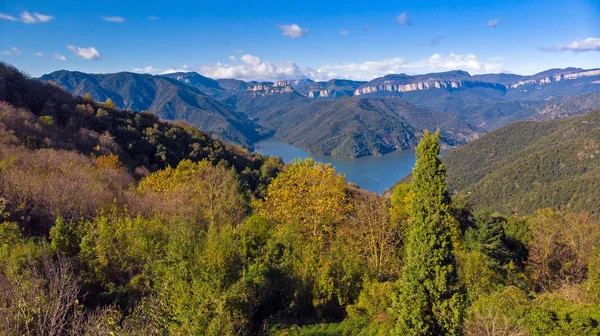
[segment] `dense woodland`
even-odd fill
[[[32,80],[6,64],[0,66],[0,330],[9,335],[446,335],[596,335],[600,333],[600,221],[597,214],[543,208],[527,216],[507,216],[473,209],[466,196],[448,194],[445,165],[439,160],[439,133],[425,133],[417,149],[417,160],[411,183],[397,185],[390,196],[379,196],[351,186],[332,167],[307,160],[285,165],[278,159],[256,155],[217,140],[186,124],[162,122],[152,114],[119,111],[110,100],[98,104],[87,96],[74,98],[57,87]]]
[[[551,207],[557,209],[573,211],[587,211],[598,216],[600,208],[600,109],[582,116],[557,120],[516,122],[490,133],[483,137],[448,153],[443,159],[448,168],[448,182],[451,190],[456,193],[469,194],[471,202],[478,208],[509,214],[517,213],[523,215],[533,214],[538,208]]]

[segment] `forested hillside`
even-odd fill
[[[122,111],[109,102],[99,103],[87,97],[75,98],[58,87],[24,77],[16,69],[0,63],[0,331],[7,335],[493,335],[598,335],[600,331],[600,222],[597,214],[543,208],[528,216],[505,216],[475,211],[464,198],[451,198],[446,181],[446,166],[439,160],[440,134],[425,132],[416,150],[414,183],[398,185],[389,198],[352,187],[333,167],[308,159],[283,166],[279,159],[251,154],[237,146],[226,144],[187,124],[162,122],[153,114]],[[589,125],[598,120],[598,114],[543,128],[538,131],[569,131],[565,125],[576,120]],[[593,154],[584,151],[582,161]]]
[[[263,137],[259,126],[249,121],[244,114],[234,112],[222,104],[208,96],[192,85],[197,83],[201,80],[196,80],[187,84],[165,77],[125,72],[109,74],[90,74],[79,72],[61,70],[42,76],[40,80],[53,82],[77,96],[88,94],[96,101],[112,100],[118,108],[139,111],[149,110],[160,118],[168,120],[183,120],[207,132],[233,142],[250,147],[252,143]],[[212,83],[209,79],[203,78],[208,82],[203,88]]]
[[[456,146],[478,137],[478,132],[468,124],[451,114],[424,109],[398,99],[365,99],[344,97],[336,100],[324,101],[316,101],[309,104],[299,104],[270,109],[254,114],[260,123],[266,127],[275,131],[274,136],[307,150],[313,155],[331,155],[341,157],[357,157],[369,155],[381,155],[397,150],[401,150],[415,147],[424,129],[433,129],[440,128],[442,132],[442,141],[445,146]]]
[[[448,167],[448,181],[452,192],[468,194],[471,201],[480,209],[487,209],[504,213],[531,214],[538,208],[549,207],[565,210],[581,211],[586,210],[596,214],[600,208],[600,109],[584,116],[552,121],[530,121],[514,123],[490,133],[477,140],[448,153],[443,159]]]
[[[600,69],[565,68],[548,70],[531,76],[504,74],[471,75],[465,71],[451,71],[418,75],[390,74],[367,82],[337,79],[321,82],[305,79],[276,82],[245,81],[234,79],[212,79],[193,72],[179,72],[157,76],[124,72],[109,74],[89,74],[72,71],[58,71],[42,76],[42,80],[54,82],[76,95],[90,94],[95,101],[104,101],[109,98],[119,107],[141,111],[147,109],[166,120],[184,120],[207,132],[251,149],[254,142],[272,135],[279,140],[299,146],[313,154],[343,157],[356,157],[382,154],[415,146],[423,129],[441,128],[443,145],[452,146],[465,143],[483,134],[516,121],[534,119],[553,119],[582,114],[600,107],[598,97]]]

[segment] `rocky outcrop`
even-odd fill
[[[435,89],[456,89],[466,87],[487,87],[504,90],[506,87],[502,84],[485,82],[473,81],[454,80],[452,81],[425,81],[403,84],[395,84],[391,82],[375,85],[370,85],[368,84],[359,88],[354,91],[355,96],[378,92],[405,92]]]
[[[542,78],[536,78],[524,80],[511,84],[510,87],[512,89],[517,88],[521,86],[528,85],[542,85],[563,80],[571,80],[580,78],[585,77],[591,77],[600,76],[600,69],[593,69],[595,70],[580,71],[582,72],[564,73],[556,74],[551,76],[547,76]]]
[[[248,87],[247,90],[250,91],[256,95],[268,95],[282,93],[289,93],[294,92],[294,90],[288,81],[277,81],[273,83],[265,82],[267,83],[261,83]]]
[[[309,98],[336,98],[344,96],[350,96],[354,95],[354,91],[340,90],[336,90],[322,89],[324,90],[312,91],[309,92],[305,95]]]

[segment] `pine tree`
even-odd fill
[[[393,306],[398,317],[395,332],[400,335],[455,335],[461,333],[463,316],[463,297],[458,282],[455,257],[453,251],[453,234],[456,230],[456,221],[451,217],[449,204],[450,199],[445,180],[445,166],[439,161],[439,131],[434,134],[425,131],[424,136],[417,148],[417,161],[413,173],[412,189],[414,193],[410,211],[412,219],[407,237],[404,267],[398,294]]]

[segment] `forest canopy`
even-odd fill
[[[151,114],[118,110],[111,102],[94,102],[88,97],[73,97],[57,87],[32,80],[6,64],[0,64],[0,319],[0,328],[5,334],[46,335],[476,335],[597,335],[600,331],[600,221],[597,214],[542,208],[527,216],[507,216],[473,208],[466,196],[450,195],[446,180],[446,167],[439,158],[439,133],[425,132],[418,147],[412,183],[398,185],[390,195],[377,195],[352,186],[332,167],[309,159],[284,165],[280,159],[258,155],[220,141],[186,124],[163,122]]]

